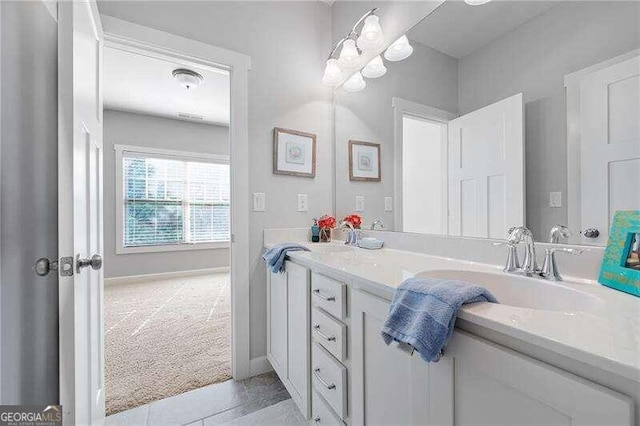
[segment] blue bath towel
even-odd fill
[[[282,243],[276,245],[271,248],[266,250],[262,257],[266,262],[271,271],[275,273],[284,272],[284,263],[287,253],[293,251],[309,251],[309,249],[302,245],[294,243]]]
[[[419,352],[421,358],[428,362],[435,362],[439,360],[445,346],[452,335],[458,311],[463,304],[479,302],[487,302],[498,303],[497,299],[485,288],[460,281],[429,278],[411,278],[404,281],[396,290],[384,325],[381,332],[383,339],[387,345],[394,341],[409,345]]]

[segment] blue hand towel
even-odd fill
[[[388,314],[386,321],[382,329],[382,337],[387,345],[394,341],[412,346],[426,362],[434,362],[439,360],[443,349],[452,335],[458,310],[464,304],[479,302],[487,302],[498,303],[497,299],[485,288],[460,281],[429,278],[411,278],[404,281],[396,290]]]
[[[309,249],[302,245],[294,243],[282,243],[276,245],[271,248],[266,250],[262,257],[270,268],[272,272],[277,273],[284,272],[284,263],[287,253],[293,251],[309,251]]]

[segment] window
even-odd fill
[[[117,146],[118,188],[120,189],[118,215],[121,219],[118,238],[121,243],[120,252],[135,252],[218,247],[227,245],[230,238],[230,181],[228,157],[129,147]]]

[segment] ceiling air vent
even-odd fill
[[[185,120],[196,121],[202,121],[205,117],[193,114],[179,112],[178,114],[177,112],[177,118]]]

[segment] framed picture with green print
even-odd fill
[[[603,285],[640,297],[640,210],[631,210],[627,211],[617,211],[614,216],[604,257],[598,280]]]

